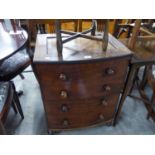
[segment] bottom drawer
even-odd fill
[[[98,99],[85,100],[69,101],[64,103],[57,101],[52,101],[44,102],[47,118],[48,124],[48,128],[51,129],[57,130],[77,128],[85,127],[97,124],[102,122],[106,122],[112,120],[114,117],[115,112],[118,101],[118,95],[114,95],[114,96]]]

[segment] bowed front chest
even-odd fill
[[[78,128],[90,126],[95,125],[101,123],[111,123],[114,121],[118,107],[120,102],[121,94],[123,91],[127,74],[128,68],[132,55],[131,51],[109,34],[109,40],[108,47],[106,51],[102,51],[102,45],[100,41],[89,40],[83,38],[79,38],[64,44],[62,56],[58,54],[56,46],[56,40],[54,35],[48,34],[39,34],[37,38],[34,57],[34,65],[33,65],[36,76],[40,85],[41,93],[47,120],[48,130],[51,131],[55,131]]]

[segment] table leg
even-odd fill
[[[113,124],[115,126],[120,113],[122,108],[122,106],[132,87],[134,78],[135,78],[135,74],[137,69],[137,66],[133,64],[134,65],[131,65],[128,75],[126,82],[125,87],[122,94],[118,107],[117,111],[116,112]]]

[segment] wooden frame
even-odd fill
[[[92,20],[92,27],[89,29],[80,33],[71,32],[67,31],[61,30],[61,22],[60,20],[56,20],[55,24],[56,30],[56,35],[57,47],[58,53],[61,55],[62,54],[63,44],[74,39],[79,38],[77,37],[82,37],[88,39],[94,40],[98,40],[102,41],[102,48],[104,52],[107,48],[108,42],[108,20],[105,20],[104,23],[104,28],[103,26],[104,31],[103,38],[102,40],[95,37],[92,37],[95,36],[96,26],[96,20]],[[71,36],[63,40],[62,39],[62,35],[61,35],[62,33],[66,34],[71,35]],[[92,36],[91,36],[85,34],[89,33],[90,31]]]
[[[140,56],[135,54],[134,58],[132,59],[132,63],[130,68],[130,72],[126,86],[125,92],[123,98],[124,101],[128,94],[129,96],[143,101],[145,106],[148,111],[148,118],[150,115],[155,122],[155,113],[153,110],[152,106],[154,98],[154,93],[151,100],[148,98],[144,90],[144,87],[147,81],[148,81],[148,83],[153,90],[154,92],[155,87],[154,82],[155,84],[155,80],[151,74],[150,69],[149,70],[148,66],[153,66],[151,65],[155,64],[155,59],[151,58],[152,59],[140,59]],[[135,52],[137,47],[135,47],[137,41],[155,41],[155,34],[154,34],[148,30],[141,26],[144,26],[144,24],[142,24],[142,20],[140,19],[139,19],[135,21],[135,24],[129,25],[120,25],[123,26],[134,26],[133,29],[132,35],[128,42],[127,46],[134,52]],[[143,75],[142,81],[137,86],[139,92],[141,97],[134,96],[130,94],[132,87],[133,83],[134,85],[134,80],[138,73],[137,71],[141,66],[145,66],[145,69]],[[142,52],[146,52],[150,50],[144,47],[145,51],[144,49]],[[139,35],[140,33],[144,35],[141,36]],[[139,56],[138,60],[137,57],[137,56]],[[148,25],[150,24],[149,22]],[[151,20],[150,22],[152,22]],[[120,105],[121,107],[121,104]]]

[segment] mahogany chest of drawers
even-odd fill
[[[53,131],[77,128],[85,127],[93,125],[100,123],[112,123],[115,117],[118,107],[121,96],[121,92],[123,91],[128,69],[128,65],[131,59],[132,53],[123,45],[113,37],[114,36],[109,35],[109,42],[107,51],[103,53],[100,41],[94,41],[81,38],[76,39],[64,45],[63,52],[61,56],[57,54],[56,45],[56,41],[54,35],[41,34],[37,36],[34,59],[34,65],[33,65],[36,76],[40,85],[43,102],[47,119],[48,129]]]

